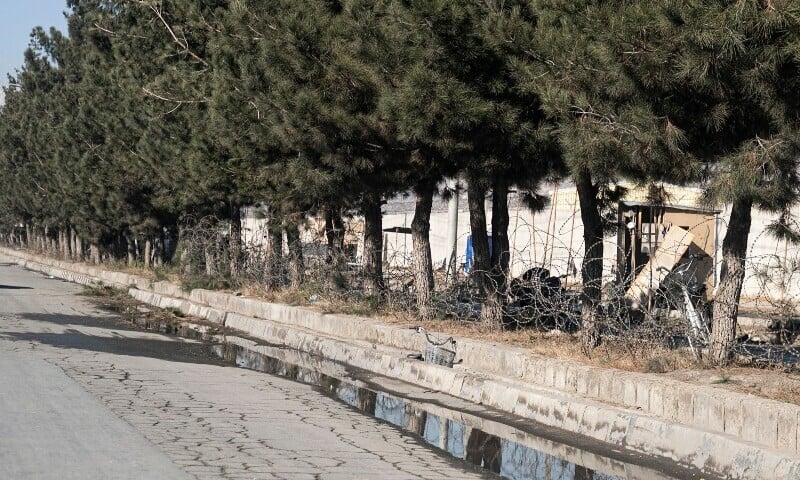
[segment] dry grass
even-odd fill
[[[583,353],[578,335],[558,331],[544,332],[534,330],[504,331],[491,330],[477,322],[470,322],[443,320],[421,321],[405,313],[398,315],[382,315],[376,319],[389,325],[406,326],[419,325],[430,331],[439,332],[447,336],[464,337],[480,341],[520,348],[544,357],[572,361],[586,365],[617,369],[634,372],[659,373],[687,368],[696,368],[697,364],[689,352],[668,349],[655,345],[629,345],[622,342],[614,343],[606,342],[588,356]]]
[[[124,265],[126,266],[121,266],[115,269],[123,273],[139,276],[148,279],[152,280],[156,280],[157,275],[155,271],[151,269],[147,269],[143,267],[139,266],[128,266]]]
[[[395,307],[378,308],[368,299],[360,301],[334,297],[320,297],[310,290],[290,289],[267,291],[261,285],[246,285],[232,292],[273,302],[301,306],[325,313],[341,313],[371,318],[365,322],[375,321],[400,327],[422,326],[429,331],[524,349],[544,357],[572,361],[586,365],[665,376],[689,383],[744,393],[800,405],[800,374],[780,370],[738,366],[730,369],[710,369],[698,364],[688,351],[668,349],[656,344],[617,338],[614,342],[607,341],[589,356],[583,353],[577,335],[558,332],[544,332],[532,330],[500,331],[489,329],[479,322],[447,319],[424,321],[417,319],[412,312]],[[86,294],[107,297],[103,300],[115,304],[122,309],[121,313],[134,311],[138,302],[112,289],[93,289]],[[117,270],[155,280],[181,281],[177,274],[163,271],[159,272],[142,268],[117,265]],[[175,312],[154,310],[151,315],[166,320],[179,318]]]
[[[622,338],[615,341],[606,341],[589,356],[583,354],[578,335],[559,332],[544,332],[532,330],[500,331],[489,329],[479,322],[448,319],[422,321],[406,310],[389,308],[375,309],[365,302],[359,304],[333,299],[322,299],[310,303],[308,291],[284,291],[255,295],[268,301],[304,306],[320,312],[352,314],[371,318],[367,322],[375,321],[403,328],[421,326],[430,331],[440,333],[445,336],[464,337],[495,344],[520,348],[544,357],[572,361],[585,365],[666,376],[696,385],[709,385],[719,388],[800,405],[800,375],[783,371],[739,366],[727,370],[711,369],[698,363],[689,351],[669,349],[657,344]],[[250,290],[245,294],[253,294],[258,292]]]
[[[440,333],[446,336],[463,337],[485,342],[519,348],[544,357],[571,361],[586,365],[617,369],[632,372],[660,374],[672,372],[714,372],[699,363],[689,351],[684,349],[670,349],[655,342],[645,342],[640,339],[620,337],[605,342],[588,356],[583,352],[578,335],[562,332],[557,330],[546,332],[533,329],[524,329],[516,331],[505,331],[488,328],[480,322],[448,318],[424,321],[416,317],[413,312],[393,305],[377,307],[368,300],[357,301],[332,297],[320,297],[313,301],[309,299],[316,294],[308,290],[284,289],[277,291],[265,291],[260,285],[241,288],[239,293],[271,302],[300,306],[324,313],[336,313],[370,318],[364,322],[375,321],[404,328],[422,326],[428,331]],[[763,372],[763,369],[751,368],[752,372]]]
[[[418,319],[412,311],[391,305],[378,307],[369,299],[356,300],[316,296],[316,300],[310,301],[316,294],[308,290],[287,289],[271,292],[257,286],[241,288],[239,293],[267,301],[305,307],[321,313],[332,313],[368,317],[364,322],[375,321],[404,328],[422,325],[426,330],[450,336],[471,338],[475,340],[524,349],[540,356],[572,361],[587,365],[617,369],[634,372],[661,373],[684,369],[696,369],[700,367],[690,352],[683,350],[672,350],[654,343],[644,343],[640,340],[623,338],[613,342],[606,342],[588,356],[583,353],[578,336],[556,330],[547,332],[531,329],[505,331],[488,328],[480,322],[448,318],[425,321]]]
[[[514,331],[500,331],[488,329],[478,322],[456,321],[449,319],[421,321],[408,311],[383,309],[370,311],[370,319],[363,322],[377,321],[402,328],[421,326],[427,330],[448,336],[461,337],[523,349],[542,357],[571,361],[585,365],[666,376],[696,385],[704,385],[800,405],[800,374],[762,368],[740,367],[725,370],[711,369],[697,362],[693,355],[685,349],[678,350],[665,348],[661,345],[626,339],[605,342],[589,356],[583,353],[578,336],[574,334],[528,330]],[[280,292],[265,299],[284,303],[299,304],[318,311],[352,314],[368,307],[350,305],[335,301],[322,301],[310,304],[305,293]]]
[[[709,385],[717,388],[744,393],[788,403],[800,405],[800,374],[772,369],[761,369],[741,367],[735,367],[724,369],[694,370],[677,371],[668,374],[669,377],[686,382],[701,385]]]
[[[303,289],[283,289],[275,291],[270,291],[259,285],[244,285],[236,290],[236,292],[246,296],[258,298],[269,302],[300,306],[313,306],[309,299],[313,293]]]

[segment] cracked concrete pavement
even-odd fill
[[[9,265],[0,265],[0,404],[0,478],[19,479],[140,479],[349,479],[362,478],[405,479],[486,478],[486,474],[438,454],[417,439],[383,423],[363,415],[307,386],[269,375],[226,366],[209,354],[205,345],[193,341],[133,330],[78,295],[82,288]]]

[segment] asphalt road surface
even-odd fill
[[[0,264],[0,479],[190,479],[194,478],[253,479],[454,479],[483,478],[481,474],[437,454],[416,439],[374,419],[364,416],[307,386],[272,376],[227,366],[208,354],[207,347],[196,342],[132,329],[99,309],[80,294],[83,288],[6,264]]]

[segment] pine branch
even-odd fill
[[[96,22],[92,25],[97,29],[113,37],[119,37],[141,39],[147,39],[147,37],[139,35],[127,34],[123,35],[106,27],[101,26],[99,23]]]
[[[174,30],[169,24],[163,16],[161,11],[158,7],[158,4],[149,4],[143,0],[140,0],[140,4],[144,4],[152,10],[163,24],[175,43],[179,45],[187,54],[207,67],[210,65],[207,62],[192,51],[189,47],[188,41],[184,35],[183,40],[179,39]]]
[[[200,104],[209,102],[207,99],[195,100],[181,100],[169,98],[154,92],[145,87],[141,87],[144,93],[151,97],[162,101],[176,104],[174,108],[162,114],[163,115],[167,115],[175,111],[182,106],[188,104]]]
[[[596,123],[607,126],[612,130],[617,130],[630,135],[634,135],[640,133],[640,130],[635,126],[625,126],[617,121],[613,116],[600,114],[590,110],[586,110],[576,105],[572,105],[570,108],[572,109],[572,113],[576,114],[583,118],[589,119]]]

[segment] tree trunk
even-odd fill
[[[373,192],[366,192],[362,200],[362,207],[364,218],[364,246],[363,257],[365,294],[370,295],[383,295],[385,288],[382,265],[383,241],[381,201],[381,194]]]
[[[34,227],[35,247],[36,250],[41,253],[44,253],[46,249],[45,246],[45,238],[43,234],[43,229],[38,225]]]
[[[79,261],[81,260],[82,253],[79,248],[78,237],[76,230],[72,227],[70,227],[70,233],[71,255],[71,259]]]
[[[26,223],[25,226],[25,245],[26,249],[31,247],[33,243],[34,235],[33,230],[30,225]]]
[[[239,206],[234,206],[231,212],[229,241],[230,263],[230,274],[232,279],[237,279],[240,274],[242,259],[242,226],[241,211]]]
[[[130,267],[134,267],[136,260],[136,250],[135,246],[134,239],[131,235],[126,236],[127,264]]]
[[[507,196],[508,192],[508,183],[503,179],[497,178],[493,180],[492,191],[492,240],[491,249],[488,248],[488,238],[485,233],[485,207],[482,215],[483,219],[480,223],[484,228],[482,233],[486,239],[486,248],[489,259],[488,269],[484,275],[484,299],[481,312],[482,320],[487,327],[494,329],[501,327],[503,323],[507,294],[507,280],[509,268],[510,252],[508,233],[509,220]],[[478,252],[475,248],[475,235],[473,231],[473,251]],[[485,197],[485,189],[481,195]]]
[[[47,232],[46,236],[48,248],[47,249],[47,254],[57,258],[59,255],[59,247],[57,238],[58,234],[58,229],[54,234],[52,228]]]
[[[326,263],[336,265],[344,263],[343,253],[345,233],[344,222],[338,209],[332,208],[328,208],[325,213],[326,221],[325,229],[327,244]]]
[[[67,238],[65,229],[58,229],[58,246],[60,258],[65,259],[69,258],[69,250],[67,242]]]
[[[722,260],[720,282],[714,299],[712,331],[710,341],[710,354],[712,363],[719,366],[729,363],[735,342],[739,302],[745,275],[746,252],[749,233],[751,225],[752,199],[738,199],[733,203],[729,222],[722,248]]]
[[[121,261],[125,258],[127,250],[126,241],[124,235],[120,234],[114,237],[113,241],[108,250],[114,261]]]
[[[94,264],[100,264],[101,262],[101,253],[100,249],[96,244],[92,243],[89,248],[91,262]]]
[[[71,229],[69,226],[65,226],[63,233],[64,239],[64,258],[69,260],[72,256],[72,248],[71,233]]]
[[[49,226],[44,226],[44,232],[42,237],[41,248],[42,252],[46,255],[50,253],[50,230]]]
[[[492,231],[491,274],[493,289],[490,298],[495,305],[493,308],[500,310],[501,320],[504,312],[507,298],[507,291],[510,260],[510,245],[508,232],[509,224],[508,197],[508,182],[504,179],[497,179],[493,182],[492,205]]]
[[[84,245],[82,239],[76,234],[75,244],[76,243],[75,251],[77,255],[77,260],[79,261],[83,261],[84,259]]]
[[[601,340],[597,311],[601,298],[603,263],[603,232],[602,219],[598,197],[598,187],[592,183],[591,175],[588,171],[584,170],[574,176],[580,206],[581,218],[583,223],[584,255],[582,265],[583,301],[581,315],[581,339],[583,348],[586,354],[599,345]]]
[[[269,233],[268,271],[268,280],[267,284],[270,289],[276,289],[282,287],[284,280],[283,257],[283,232],[282,227],[278,219],[272,217],[273,214],[271,214],[268,227]]]
[[[150,237],[147,237],[145,242],[144,253],[144,268],[149,269],[152,265],[152,242]]]
[[[180,267],[181,274],[186,275],[193,275],[197,273],[197,268],[198,264],[192,256],[191,247],[187,239],[187,234],[188,226],[182,222],[178,224],[177,233],[177,239],[174,249],[178,256],[178,260]]]
[[[56,230],[55,237],[57,238],[55,239],[56,247],[55,252],[57,258],[62,259],[64,258],[65,244],[63,239],[64,237],[63,232],[60,228]]]
[[[213,245],[206,243],[203,247],[204,261],[205,271],[205,275],[209,276],[213,276],[217,274],[216,256],[214,254],[214,249]],[[146,246],[146,252],[147,250],[147,244]]]
[[[289,271],[290,283],[292,288],[299,288],[304,281],[305,267],[303,255],[303,247],[299,229],[296,225],[288,225],[285,229],[288,244],[289,262]]]
[[[164,263],[165,255],[165,241],[163,229],[162,228],[158,235],[155,236],[153,244],[153,264],[154,268],[162,267]]]
[[[479,288],[483,299],[481,311],[481,319],[485,326],[491,329],[497,329],[501,327],[503,318],[502,305],[497,302],[497,294],[491,274],[491,259],[486,228],[486,216],[485,207],[486,187],[471,177],[468,181],[467,189],[473,252],[473,260],[471,268],[471,275]]]
[[[430,218],[435,187],[435,182],[426,182],[418,185],[416,189],[416,200],[414,217],[411,224],[413,251],[413,260],[414,282],[418,313],[421,319],[430,321],[434,316],[434,309],[432,303],[432,294],[434,287],[433,269],[430,239]]]

